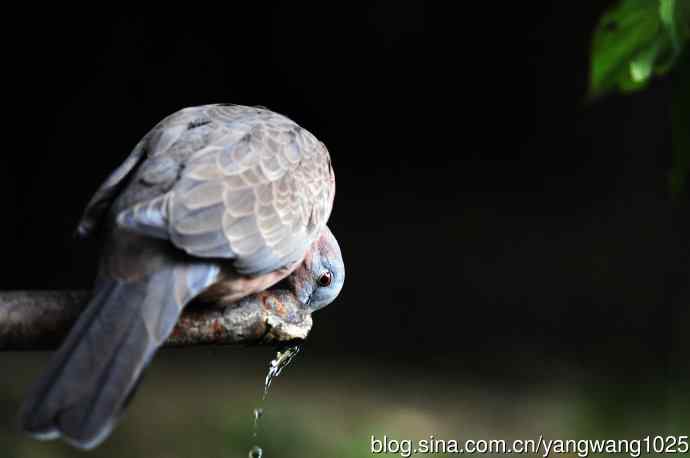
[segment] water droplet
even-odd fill
[[[254,419],[253,430],[253,437],[257,436],[258,427],[258,423],[259,419],[263,416],[263,409],[261,408],[255,408],[253,412]]]
[[[265,403],[273,378],[277,377],[291,363],[295,356],[301,352],[302,348],[299,344],[293,343],[289,343],[288,345],[277,351],[276,355],[270,362],[264,385],[264,391],[261,403]],[[263,416],[264,412],[263,407],[256,407],[253,412],[253,437],[256,438],[258,434],[258,427],[259,419]],[[249,458],[261,458],[263,453],[262,449],[256,445],[249,451]]]
[[[258,446],[253,446],[250,450],[248,456],[250,458],[262,458],[263,453],[262,449]]]
[[[265,400],[267,396],[273,379],[281,374],[282,370],[289,366],[294,358],[301,352],[302,348],[300,344],[291,344],[282,350],[277,351],[276,357],[270,362],[268,372],[265,381],[263,399]]]

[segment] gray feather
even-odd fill
[[[328,150],[309,133],[283,115],[252,107],[207,105],[183,110],[163,120],[144,140],[147,155],[135,171],[131,172],[130,183],[113,204],[119,226],[150,237],[168,239],[177,247],[190,255],[203,258],[224,258],[232,260],[236,270],[245,275],[258,275],[277,270],[302,258],[307,248],[316,238],[327,221],[332,205],[335,189]]]
[[[81,237],[87,237],[91,235],[102,221],[103,217],[121,190],[127,182],[127,179],[130,175],[141,163],[145,157],[144,140],[141,140],[136,146],[124,162],[105,180],[89,202],[86,207],[81,218],[76,232]]]

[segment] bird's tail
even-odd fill
[[[136,282],[126,282],[100,278],[96,286],[94,296],[51,361],[50,366],[33,388],[22,408],[20,415],[21,427],[37,439],[52,439],[61,437],[78,448],[90,449],[101,443],[110,433],[133,391],[144,369],[160,346],[171,332],[184,305],[215,278],[217,268],[205,264],[162,270]]]

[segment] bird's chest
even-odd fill
[[[223,279],[206,289],[197,299],[203,303],[227,305],[248,296],[268,289],[290,275],[301,264],[297,262],[290,265],[262,275],[256,276],[250,276],[240,275],[230,268],[224,269],[223,274]]]

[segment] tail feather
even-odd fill
[[[40,439],[51,439],[62,437],[74,446],[87,449],[97,446],[108,436],[132,394],[143,371],[159,347],[171,332],[184,305],[215,280],[218,270],[212,263],[180,266],[160,271],[137,282],[125,282],[100,278],[97,292],[54,357],[49,368],[32,390],[20,413],[21,428]]]

